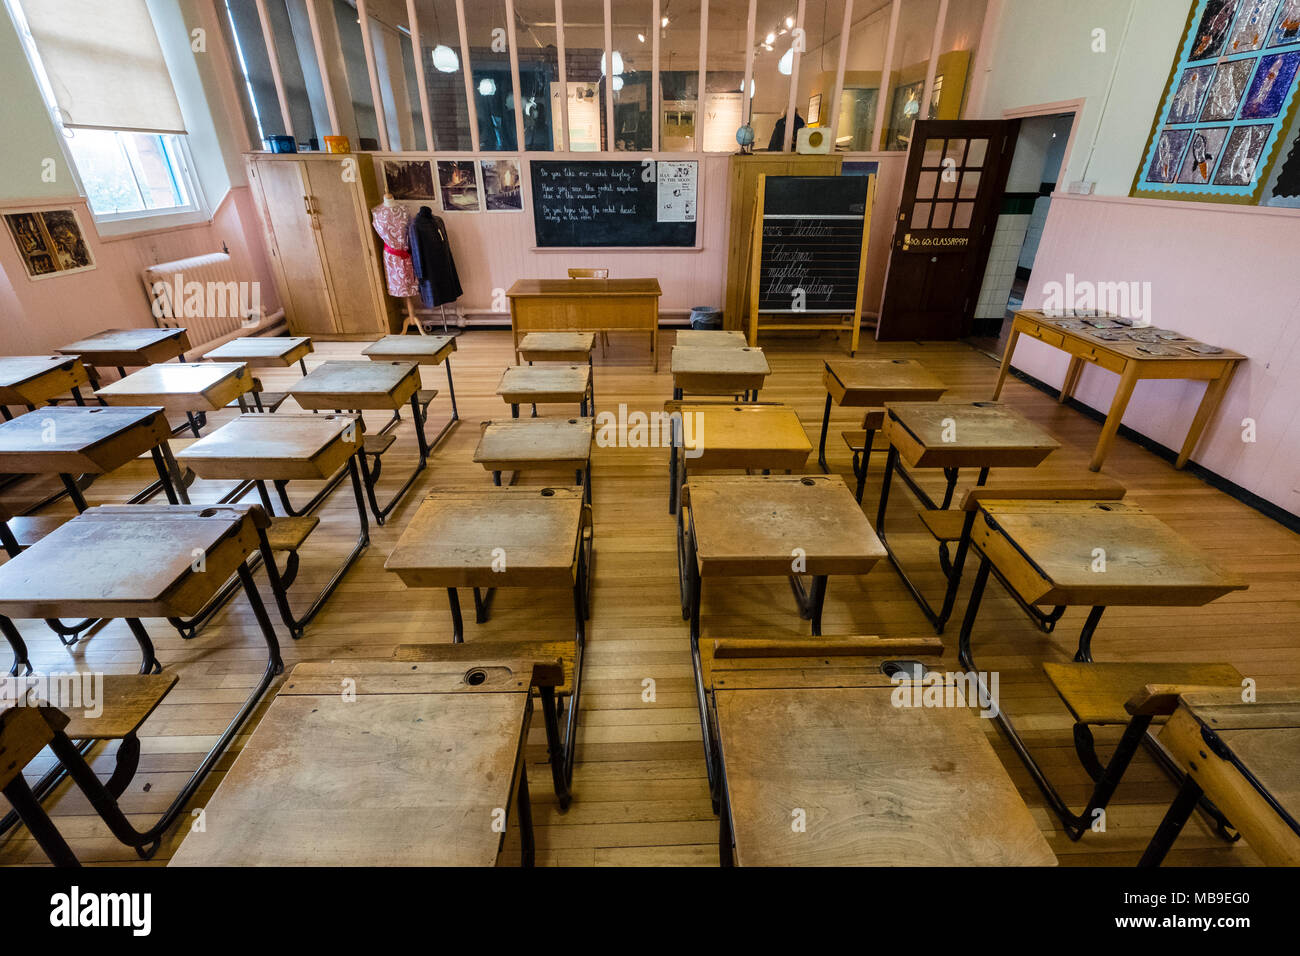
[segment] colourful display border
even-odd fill
[[[1197,0],[1190,9],[1178,55],[1172,65],[1158,112],[1154,118],[1142,159],[1135,173],[1130,195],[1134,197],[1252,205],[1258,203],[1279,153],[1284,129],[1288,128],[1300,102],[1300,72],[1294,77],[1278,115],[1268,120],[1255,121],[1238,119],[1198,122],[1172,124],[1167,122],[1174,98],[1184,73],[1189,67],[1214,66],[1236,60],[1251,60],[1257,63],[1264,56],[1300,51],[1300,40],[1277,46],[1269,46],[1267,42],[1258,50],[1191,61],[1189,53],[1210,0]],[[1147,178],[1161,134],[1165,129],[1194,131],[1225,126],[1229,128],[1224,147],[1216,156],[1210,182],[1203,184],[1167,183],[1151,181]],[[1271,126],[1260,156],[1252,183],[1248,185],[1219,186],[1212,181],[1226,153],[1226,144],[1234,129],[1244,126]],[[1245,4],[1238,4],[1225,35],[1225,43],[1231,38]],[[1285,2],[1279,2],[1272,15],[1267,32],[1271,36],[1285,7]],[[1179,151],[1175,166],[1181,169],[1191,139],[1191,135]],[[1254,79],[1255,67],[1252,67],[1251,76],[1242,95],[1243,104]],[[1237,116],[1242,108],[1238,103]]]

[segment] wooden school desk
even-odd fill
[[[907,359],[851,360],[838,359],[826,362],[822,380],[827,392],[819,441],[818,461],[824,473],[830,472],[824,456],[832,405],[847,407],[876,407],[888,402],[921,402],[939,400],[947,387],[919,362]],[[869,432],[867,436],[867,451],[863,461],[864,473],[872,436]]]
[[[419,456],[417,465],[402,486],[385,506],[379,507],[375,492],[381,466],[381,455],[393,444],[393,435],[365,436],[360,464],[371,511],[381,526],[426,466],[430,451],[424,431],[424,417],[419,406],[419,366],[412,361],[326,361],[288,390],[295,400],[305,410],[348,410],[352,411],[379,410],[397,411],[405,404],[411,405]],[[375,458],[373,471],[366,456]]]
[[[245,396],[254,389],[254,379],[244,363],[204,363],[156,364],[138,370],[97,390],[95,395],[107,405],[128,406],[160,405],[169,413],[184,413],[195,438],[199,437],[208,412],[218,411],[237,401],[240,409],[247,411]]]
[[[295,666],[206,806],[207,828],[187,835],[169,866],[492,866],[500,863],[509,818],[517,814],[523,866],[534,864],[534,843],[524,755],[531,714],[530,686],[552,686],[559,680],[559,663],[498,659],[489,655],[474,663],[418,663],[366,660],[307,662]],[[345,700],[339,687],[355,681],[355,700]]]
[[[0,568],[0,626],[20,660],[30,669],[25,645],[11,618],[48,618],[62,615],[125,619],[142,652],[141,673],[160,673],[162,668],[141,618],[191,616],[207,604],[231,575],[238,575],[267,647],[267,662],[263,675],[227,727],[159,820],[144,832],[137,831],[120,810],[113,795],[88,767],[72,765],[59,755],[77,783],[120,841],[135,848],[143,856],[151,855],[282,668],[278,640],[246,561],[258,548],[257,523],[266,519],[258,507],[125,505],[95,507],[68,522]]]
[[[320,415],[283,413],[274,415],[242,415],[181,451],[180,460],[201,478],[251,480],[255,485],[271,524],[258,530],[261,555],[282,620],[293,638],[298,639],[369,543],[369,527],[358,461],[363,447],[361,429],[353,416],[345,414]],[[301,547],[321,522],[317,517],[302,515],[277,516],[265,482],[275,481],[283,499],[289,480],[328,482],[346,468],[351,478],[359,522],[358,541],[302,616],[295,616],[287,593],[298,571]],[[290,554],[285,572],[280,571],[274,556],[277,551]]]
[[[1247,585],[1218,568],[1198,547],[1153,516],[1125,502],[1050,501],[982,501],[971,541],[980,559],[959,637],[959,661],[968,671],[979,672],[971,651],[972,635],[990,573],[995,574],[1019,605],[1040,615],[1039,606],[1057,607],[1057,617],[1068,607],[1089,607],[1089,613],[1080,633],[1074,661],[1092,662],[1092,637],[1107,606],[1200,607]],[[1018,736],[1003,706],[995,717],[1056,813],[1069,826],[1076,818]],[[1105,572],[1094,570],[1100,557],[1105,559]]]
[[[688,619],[698,702],[712,789],[717,794],[700,657],[702,586],[704,578],[779,576],[789,578],[802,617],[811,620],[812,635],[819,636],[829,574],[857,575],[868,573],[885,554],[863,512],[841,480],[824,476],[707,476],[694,478],[683,488],[679,566],[684,598],[683,617]],[[812,576],[811,587],[806,590],[798,574]]]
[[[1203,794],[1213,800],[1267,866],[1300,866],[1300,689],[1260,690],[1256,701],[1243,702],[1239,687],[1232,691],[1199,690],[1183,694],[1158,740],[1187,771],[1182,787],[1139,863],[1142,867],[1159,865]]]
[[[58,355],[54,356],[0,356],[0,413],[6,421],[13,417],[7,406],[24,406],[32,410],[70,392],[77,405],[85,404],[79,388],[89,383],[87,370],[79,359]]]
[[[441,491],[426,498],[403,532],[384,566],[411,588],[447,588],[453,627],[452,641],[459,644],[465,638],[457,588],[473,588],[477,623],[489,620],[491,600],[497,587],[560,588],[572,591],[574,611],[574,648],[573,691],[563,749],[564,781],[571,779],[578,718],[586,620],[589,613],[589,576],[594,548],[590,507],[584,503],[581,489],[515,487]],[[497,647],[496,642],[484,642],[484,647]]]
[[[511,406],[512,418],[518,418],[519,404],[532,404],[536,415],[536,405],[550,403],[578,403],[580,416],[585,416],[595,408],[592,380],[592,369],[590,365],[562,365],[531,366],[513,366],[505,370],[497,388],[497,394]]]
[[[127,366],[139,368],[168,361],[175,358],[184,363],[184,354],[192,348],[185,328],[136,328],[107,330],[54,350],[62,354],[79,357],[88,368],[97,387],[94,369],[109,367],[114,368],[124,377]]]
[[[720,861],[725,866],[1054,866],[1055,857],[983,731],[980,718],[968,707],[896,707],[893,666],[919,665],[922,673],[938,668],[941,644],[865,637],[803,643],[739,639],[708,642],[708,669],[721,766]]]
[[[483,422],[480,440],[473,459],[493,474],[494,484],[500,485],[502,471],[512,471],[511,485],[521,471],[536,469],[566,469],[574,472],[576,484],[585,487],[585,499],[589,505],[592,501],[591,480],[591,452],[594,430],[594,418],[545,418]]]
[[[1085,364],[1093,364],[1119,375],[1119,382],[1089,466],[1094,471],[1099,470],[1117,432],[1136,383],[1144,379],[1186,379],[1207,381],[1207,387],[1192,420],[1175,464],[1180,469],[1186,465],[1206,425],[1216,411],[1244,355],[1226,350],[1209,354],[1192,351],[1188,345],[1202,347],[1201,343],[1175,340],[1148,344],[1129,340],[1108,341],[1098,337],[1098,330],[1065,328],[1060,324],[1068,319],[1051,317],[1039,310],[1022,310],[1015,314],[992,398],[998,400],[1020,336],[1024,334],[1066,352],[1071,356],[1060,396],[1062,402],[1072,394]],[[1150,354],[1151,344],[1158,345],[1171,354]]]
[[[675,332],[674,347],[737,348],[748,348],[748,342],[744,332],[736,330],[712,330],[682,329]]]
[[[674,401],[666,404],[666,410],[671,416],[673,433],[670,448],[669,514],[677,514],[680,491],[689,470],[734,469],[784,471],[802,469],[811,451],[811,445],[796,412],[780,404],[746,404]]]
[[[203,360],[225,362],[241,362],[251,367],[287,368],[297,364],[303,375],[307,374],[305,356],[313,352],[312,340],[308,337],[260,336],[247,335],[231,340],[205,353]],[[268,392],[257,389],[253,394],[259,411],[267,409],[275,411],[287,397],[287,392]]]
[[[985,484],[990,468],[1033,468],[1060,446],[1051,436],[1008,406],[990,402],[959,403],[931,402],[886,403],[882,432],[889,446],[875,526],[876,532],[888,553],[891,563],[937,633],[941,633],[951,611],[961,567],[947,560],[947,542],[940,541],[940,567],[949,581],[944,607],[936,612],[905,571],[889,543],[884,527],[893,479],[896,473],[921,503],[927,513],[949,509],[961,467],[978,467],[977,487]],[[941,468],[947,481],[943,500],[938,505],[919,485],[907,469]]]
[[[457,340],[454,336],[393,334],[382,337],[362,350],[362,354],[373,361],[409,361],[421,366],[444,365],[448,383],[451,417],[436,436],[426,439],[430,449],[436,448],[442,439],[459,419],[451,367],[451,353],[457,351]],[[438,394],[437,389],[420,389],[416,395],[421,411],[427,415],[427,407]],[[396,424],[400,416],[395,411],[393,420],[386,428]]]
[[[533,332],[560,331],[638,331],[650,334],[652,359],[657,372],[659,364],[658,333],[658,306],[661,290],[657,279],[520,279],[506,292],[510,302],[513,336],[517,354],[521,336]]]
[[[770,367],[761,348],[747,346],[740,348],[682,347],[674,346],[671,361],[674,388],[673,399],[681,399],[684,393],[737,396],[743,395],[745,401],[757,400],[758,394],[770,372]]]

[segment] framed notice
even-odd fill
[[[657,222],[696,222],[696,184],[698,163],[694,161],[661,161],[656,164],[657,192]]]

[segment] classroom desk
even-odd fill
[[[189,500],[169,443],[170,429],[162,407],[147,407],[77,406],[50,406],[0,424],[0,473],[58,475],[78,512],[86,511],[87,503],[75,477],[81,474],[108,474],[149,451],[159,477],[159,485],[172,504]],[[133,499],[132,503],[147,500],[159,489],[152,487]]]
[[[563,745],[558,745],[552,715],[546,715],[557,794],[571,780],[580,707],[580,688],[594,544],[590,506],[584,502],[581,488],[511,487],[439,491],[429,495],[412,517],[385,564],[408,588],[446,588],[452,619],[454,644],[463,642],[464,634],[458,587],[473,588],[477,623],[488,621],[492,597],[497,587],[564,588],[573,593],[575,662],[568,722]]]
[[[705,687],[700,654],[702,587],[704,578],[788,576],[803,618],[810,619],[813,636],[819,636],[829,574],[859,575],[868,573],[885,554],[860,507],[840,479],[823,476],[706,476],[693,478],[683,489],[679,563],[683,596],[683,617],[689,620],[694,674],[711,789],[717,793],[714,757],[711,748]],[[812,576],[811,588],[806,590],[797,574]]]
[[[377,437],[372,448],[363,448],[360,465],[371,511],[381,526],[426,466],[430,450],[424,430],[424,417],[419,406],[418,390],[420,385],[419,367],[414,361],[327,361],[305,376],[288,391],[304,410],[347,410],[360,412],[364,410],[387,410],[395,412],[408,402],[412,409],[419,456],[417,465],[405,482],[382,509],[377,502],[375,488],[379,475],[379,458],[392,442],[391,437]],[[373,473],[366,459],[367,453],[375,457],[377,466]]]
[[[578,403],[580,416],[587,416],[590,411],[594,411],[594,397],[591,366],[571,365],[513,366],[506,369],[498,385],[497,394],[511,406],[512,418],[518,418],[519,404],[533,404],[535,417],[537,404],[558,403]]]
[[[126,367],[144,367],[176,358],[184,363],[184,354],[192,348],[185,328],[135,328],[131,329],[112,329],[104,331],[55,350],[61,354],[79,357],[87,367],[97,387],[94,369],[114,366],[124,378]]]
[[[761,348],[745,346],[741,348],[688,346],[673,346],[671,365],[674,386],[673,399],[681,399],[684,393],[711,395],[743,395],[745,401],[757,401],[758,393],[770,372],[770,367]]]
[[[304,357],[314,351],[310,337],[254,336],[249,335],[236,338],[205,353],[203,357],[206,361],[239,362],[251,367],[288,368],[297,363],[303,375],[308,374]],[[256,389],[253,393],[259,412],[268,407],[276,411],[288,395],[284,392],[265,392]]]
[[[503,660],[488,655],[474,663],[345,660],[301,663],[295,666],[205,808],[207,828],[187,834],[169,866],[491,866],[499,864],[507,829],[503,812],[517,811],[523,866],[534,864],[534,842],[524,755],[532,708],[530,686],[552,687],[559,678],[558,662]],[[338,690],[346,681],[355,681],[355,700],[345,700]]]
[[[515,282],[507,292],[510,303],[513,337],[518,356],[520,336],[532,332],[565,331],[638,331],[650,334],[654,371],[659,368],[658,327],[658,307],[661,289],[657,279],[581,279],[522,279]]]
[[[547,418],[483,422],[480,440],[474,454],[474,460],[493,474],[494,484],[501,485],[501,472],[512,471],[511,485],[521,471],[539,468],[559,468],[575,471],[575,483],[585,488],[585,501],[591,504],[591,450],[594,433],[594,418]]]
[[[0,356],[0,413],[7,422],[13,417],[7,407],[11,405],[24,406],[31,410],[69,392],[78,405],[85,404],[79,388],[89,383],[88,371],[79,359],[61,355],[49,356]]]
[[[374,361],[409,361],[421,366],[444,365],[448,384],[451,416],[436,436],[427,440],[430,448],[436,448],[442,439],[459,419],[451,367],[451,353],[457,350],[457,340],[454,336],[393,334],[382,337],[362,350],[362,354]],[[421,389],[417,394],[419,404],[427,419],[427,407],[438,394],[436,389]],[[396,425],[400,417],[395,410],[393,419],[385,429]]]
[[[242,412],[247,410],[245,395],[252,391],[254,383],[252,375],[243,363],[202,362],[179,364],[156,364],[138,370],[97,390],[95,395],[107,405],[128,406],[159,405],[169,413],[184,413],[194,437],[198,438],[208,412],[218,411],[237,401]]]
[[[748,348],[748,342],[744,332],[735,330],[682,329],[675,332],[674,347],[735,348]]]
[[[1076,606],[1090,608],[1078,640],[1075,662],[1092,662],[1092,637],[1107,606],[1200,607],[1248,585],[1218,568],[1203,551],[1158,519],[1124,502],[1050,501],[984,501],[979,506],[971,543],[981,559],[959,635],[958,658],[967,671],[979,673],[971,651],[972,635],[990,573],[994,573],[1021,607],[1035,613],[1038,606],[1055,606],[1059,611]],[[995,718],[1054,810],[1069,827],[1076,818],[1022,742],[1003,706]],[[1098,560],[1104,560],[1104,574],[1098,570]]]
[[[1259,691],[1255,701],[1243,702],[1240,688],[1229,691],[1199,691],[1182,695],[1158,740],[1187,771],[1182,787],[1138,865],[1158,867],[1202,795],[1212,799],[1267,866],[1300,866],[1300,690]]]
[[[961,467],[978,467],[977,487],[985,485],[990,468],[1034,468],[1061,445],[1009,406],[990,402],[961,403],[927,401],[886,404],[882,433],[889,445],[875,528],[894,568],[937,633],[941,633],[951,613],[965,557],[964,550],[949,563],[945,543],[940,544],[940,567],[949,581],[943,606],[937,613],[903,568],[888,541],[884,527],[893,478],[896,473],[928,511],[949,509]],[[941,468],[947,481],[943,502],[937,505],[906,469]]]
[[[520,360],[526,361],[530,364],[537,361],[571,364],[592,364],[595,333],[587,332],[533,332],[525,335],[519,343],[517,350]]]
[[[1051,866],[1057,861],[982,729],[980,718],[967,707],[898,707],[893,701],[896,685],[880,668],[842,666],[836,657],[785,670],[714,670],[713,688],[721,765],[720,847],[723,865],[772,866]],[[792,813],[804,810],[803,829],[795,830]]]
[[[0,567],[0,629],[30,673],[26,647],[11,618],[48,618],[63,615],[125,619],[142,652],[141,673],[159,673],[163,670],[141,618],[190,616],[200,610],[232,575],[238,575],[267,647],[267,663],[263,675],[192,776],[156,823],[142,833],[123,815],[111,793],[88,768],[67,767],[116,837],[146,857],[154,852],[167,828],[175,821],[283,667],[277,638],[246,561],[258,548],[257,524],[267,520],[259,507],[126,505],[92,507]]]
[[[819,442],[818,462],[825,474],[830,470],[824,457],[832,405],[847,407],[874,407],[890,402],[915,402],[938,401],[947,387],[918,361],[906,359],[851,360],[838,359],[824,362],[823,383],[827,390]],[[865,473],[873,435],[869,430],[862,468]]]
[[[732,469],[789,471],[803,468],[812,447],[796,412],[785,405],[682,402],[673,401],[666,406],[671,416],[673,434],[670,446],[669,514],[678,514],[678,496],[687,477],[688,465],[697,470]]]
[[[1223,349],[1209,354],[1192,351],[1189,347],[1214,348],[1188,339],[1147,343],[1128,340],[1106,340],[1099,336],[1116,331],[1093,329],[1083,320],[1052,316],[1039,310],[1024,310],[1016,312],[991,399],[998,400],[1020,335],[1026,335],[1064,351],[1071,356],[1059,400],[1063,402],[1073,393],[1085,364],[1093,364],[1119,375],[1119,382],[1089,466],[1092,471],[1099,471],[1117,432],[1137,381],[1145,379],[1186,379],[1207,381],[1207,387],[1192,420],[1174,467],[1181,469],[1186,465],[1208,421],[1213,417],[1244,355]],[[1151,354],[1157,350],[1166,354]]]
[[[284,414],[268,415],[242,415],[184,449],[178,459],[202,478],[251,480],[257,489],[271,526],[258,529],[260,550],[281,617],[293,638],[298,639],[369,543],[369,528],[358,459],[363,447],[360,428],[353,416],[344,414]],[[265,482],[274,481],[283,501],[287,501],[286,485],[292,480],[322,481],[329,491],[337,482],[330,483],[344,470],[350,474],[359,521],[359,534],[355,546],[303,614],[295,617],[287,592],[297,574],[301,546],[321,521],[302,513],[277,517]],[[273,555],[276,551],[289,551],[289,562],[282,574]]]

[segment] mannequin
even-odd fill
[[[383,202],[372,209],[372,226],[384,242],[384,264],[388,293],[393,296],[405,298],[407,318],[403,328],[403,334],[413,326],[420,334],[424,334],[424,329],[416,317],[412,297],[419,293],[419,284],[414,273],[409,246],[409,234],[410,214],[406,207],[396,201],[391,193],[385,192]]]

